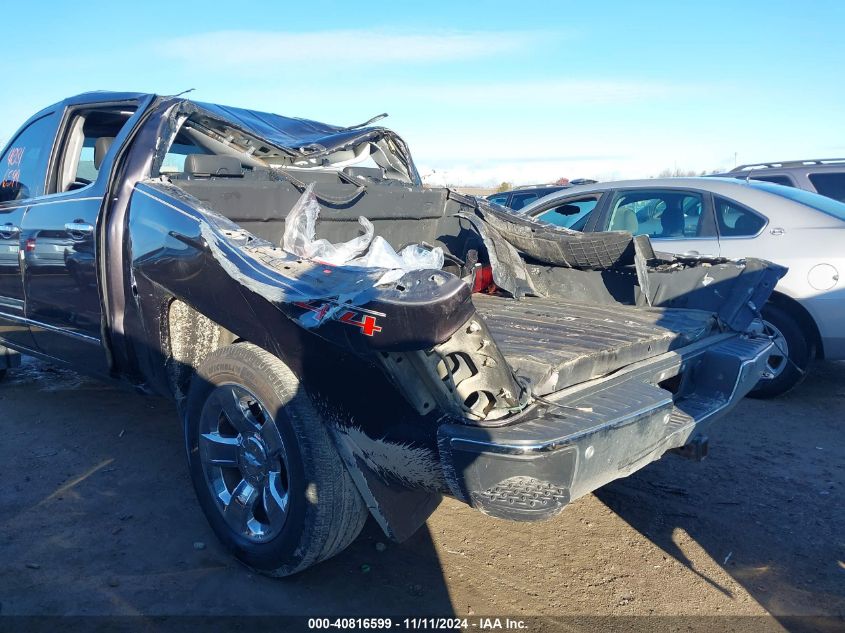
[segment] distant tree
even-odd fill
[[[668,168],[661,171],[658,175],[659,178],[686,177],[696,176],[699,174],[694,170],[686,170],[678,168],[670,169],[672,168]],[[704,175],[703,171],[700,175]]]
[[[509,182],[505,181],[502,181],[498,187],[497,186],[496,192],[504,192],[513,189],[513,184]]]
[[[567,186],[571,183],[569,179],[565,177],[561,177],[554,182],[555,185],[562,186]]]

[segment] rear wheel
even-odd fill
[[[778,306],[768,302],[761,312],[767,332],[772,337],[775,347],[769,358],[765,374],[749,394],[750,397],[761,398],[771,398],[787,392],[801,382],[805,376],[815,351],[813,343],[799,323],[789,312]]]
[[[277,358],[252,344],[237,344],[214,351],[201,363],[190,387],[185,420],[186,445],[192,481],[201,505],[215,533],[240,561],[260,572],[277,576],[288,576],[341,552],[359,535],[367,516],[367,509],[338,454],[323,421],[291,371]]]

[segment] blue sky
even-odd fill
[[[545,182],[561,176],[611,178],[655,175],[664,168],[706,170],[733,167],[735,154],[740,162],[845,155],[845,1],[648,2],[452,2],[417,3],[312,2],[67,2],[9,3],[4,8],[4,88],[0,102],[0,140],[6,140],[30,113],[68,95],[95,89],[135,90],[169,94],[196,87],[195,98],[350,125],[385,111],[391,115],[384,123],[407,139],[422,174],[431,182],[474,184]]]

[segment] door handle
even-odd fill
[[[94,230],[94,226],[80,221],[73,221],[75,222],[66,223],[64,228],[68,234],[77,239],[81,239],[88,235],[92,234]]]
[[[14,236],[19,235],[21,231],[20,227],[15,226],[10,223],[5,224],[0,226],[0,235],[5,239],[9,239]]]

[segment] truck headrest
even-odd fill
[[[95,169],[99,170],[106,155],[115,139],[114,137],[100,137],[95,141],[94,154],[94,165]]]
[[[236,157],[215,155],[192,154],[186,157],[184,168],[184,172],[189,175],[210,177],[210,176],[243,177],[242,164]]]

